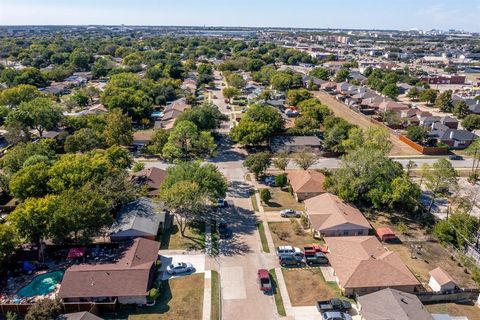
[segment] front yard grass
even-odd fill
[[[282,271],[291,302],[293,306],[314,306],[317,300],[329,300],[327,299],[342,297],[342,293],[336,283],[332,282],[326,282],[320,269],[294,269],[296,268],[288,269],[282,268]]]
[[[220,319],[221,312],[220,297],[220,290],[219,275],[217,271],[212,270],[211,273],[211,320],[216,320]]]
[[[262,249],[265,253],[270,253],[270,252],[266,236],[263,223],[261,222],[260,221],[257,225],[258,230],[261,241]]]
[[[448,314],[452,316],[464,316],[471,320],[480,320],[480,312],[478,307],[474,305],[467,305],[451,303],[444,303],[440,304],[425,305],[426,309],[431,313],[444,314]]]
[[[289,220],[288,222],[270,222],[268,223],[272,236],[275,247],[283,245],[291,245],[297,247],[302,248],[306,245],[313,244],[324,244],[324,242],[320,240],[314,238],[309,230],[304,230],[303,234],[296,234],[293,229],[292,224]]]
[[[395,252],[400,256],[402,260],[422,284],[428,289],[429,276],[428,272],[440,266],[455,279],[459,287],[468,288],[477,288],[476,282],[472,279],[472,275],[466,272],[459,262],[454,260],[449,252],[439,243],[431,239],[422,228],[412,221],[403,221],[400,223],[393,224],[391,217],[380,214],[374,220],[370,220],[373,226],[377,228],[384,226],[388,226],[394,231],[401,241],[401,243],[389,244],[384,244],[388,249]],[[412,245],[416,248],[413,252],[414,254],[412,259]],[[405,229],[404,234],[398,230]],[[398,217],[394,217],[394,221],[398,220]]]
[[[178,250],[200,250],[204,248],[205,242],[204,229],[205,231],[204,223],[194,224],[187,227],[185,231],[185,235],[183,238],[178,227],[176,223],[174,223],[169,230],[167,230],[162,234],[157,237],[157,240],[161,242],[161,249]]]
[[[160,294],[155,306],[149,307],[144,307],[126,306],[121,308],[118,314],[114,315],[107,315],[106,319],[119,319],[138,320],[152,320],[181,319],[196,320],[202,318],[203,306],[204,282],[204,273],[175,278],[162,282]]]
[[[280,211],[286,209],[291,209],[304,212],[305,208],[303,204],[296,201],[293,195],[286,191],[284,191],[279,188],[269,188],[272,197],[268,203],[263,203],[263,207],[265,211]]]
[[[256,194],[257,190],[251,190],[250,193],[250,197],[252,204],[253,209],[256,213],[257,212],[259,211],[258,201],[257,203]]]
[[[275,302],[278,314],[281,316],[286,316],[286,313],[282,297],[277,285],[278,281],[277,280],[275,269],[270,269],[269,272],[272,282],[272,288]]]

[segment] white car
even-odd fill
[[[281,218],[282,217],[292,217],[299,218],[301,215],[301,213],[292,209],[287,209],[280,211]]]
[[[291,246],[280,246],[276,248],[276,253],[279,258],[286,256],[302,256],[302,252],[299,248]]]
[[[172,275],[183,273],[188,273],[194,271],[194,268],[192,264],[190,263],[186,263],[180,262],[178,263],[174,263],[170,265],[166,268],[167,273],[171,274]]]

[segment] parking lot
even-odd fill
[[[201,254],[197,255],[182,254],[184,255],[161,255],[160,259],[162,264],[160,271],[163,271],[162,276],[162,280],[166,280],[183,276],[186,274],[174,275],[169,275],[165,270],[167,266],[173,263],[183,262],[186,263],[191,263],[195,269],[193,272],[187,274],[200,273],[205,273],[205,255]]]

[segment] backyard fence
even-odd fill
[[[449,151],[448,147],[426,147],[422,146],[406,137],[407,136],[399,135],[399,140],[403,142],[419,152],[425,155],[444,155],[448,154]]]
[[[476,289],[459,289],[452,291],[443,293],[441,292],[419,292],[415,293],[421,302],[426,304],[431,303],[444,303],[448,302],[471,301],[475,301],[479,298],[480,290]]]
[[[69,313],[82,312],[86,311],[94,314],[103,313],[112,313],[116,311],[117,305],[116,299],[114,302],[99,303],[91,302],[62,302],[62,313]],[[21,304],[0,304],[0,314],[5,316],[8,312],[12,312],[18,314],[23,315],[27,314],[28,310],[34,303],[23,303]]]

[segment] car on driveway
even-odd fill
[[[280,211],[280,213],[281,217],[290,218],[299,218],[301,215],[301,213],[292,209],[287,209]]]
[[[311,265],[321,265],[328,264],[329,261],[325,254],[320,252],[316,252],[318,253],[310,254],[305,254],[305,260],[306,264]]]
[[[261,291],[266,292],[270,292],[272,289],[272,285],[270,277],[268,270],[264,269],[259,269],[257,274],[258,276],[258,281],[260,288]]]
[[[279,262],[282,267],[290,267],[294,266],[298,267],[302,265],[303,265],[303,261],[301,257],[293,255],[291,256],[284,256],[279,259]]]
[[[322,313],[325,312],[335,311],[340,312],[348,312],[352,307],[351,303],[347,300],[343,299],[333,298],[333,299],[321,301],[317,301],[316,306],[318,311]]]
[[[227,223],[223,222],[220,222],[218,226],[218,231],[221,239],[227,239],[231,237],[233,233],[232,229],[228,227]]]
[[[301,258],[303,257],[303,253],[299,248],[290,246],[280,246],[276,248],[276,253],[279,258],[279,259],[285,256],[297,256]]]
[[[174,275],[184,273],[189,273],[195,270],[192,264],[190,263],[179,262],[177,263],[173,263],[169,265],[166,269],[167,273]]]
[[[449,158],[451,160],[455,160],[453,161],[458,160],[463,160],[463,157],[459,155],[453,154],[454,155],[450,155]]]
[[[322,314],[322,319],[325,320],[352,320],[352,318],[349,314],[341,312],[337,312],[333,311],[334,312],[326,312]]]
[[[265,185],[269,186],[273,186],[272,187],[276,185],[275,178],[274,176],[267,176],[264,180]]]

